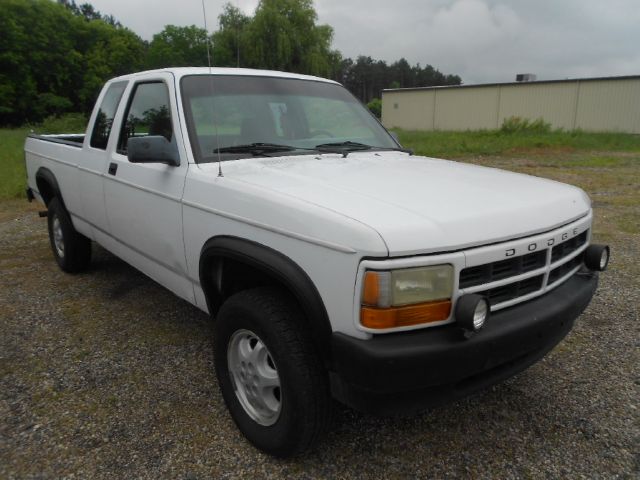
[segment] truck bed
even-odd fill
[[[42,135],[34,134],[30,134],[29,137],[49,142],[63,144],[75,147],[81,148],[84,141],[85,135],[84,133],[80,134],[48,134]]]

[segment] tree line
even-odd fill
[[[218,18],[220,27],[210,36],[205,29],[193,25],[184,27],[168,25],[147,42],[110,15],[104,15],[88,3],[78,4],[73,0],[1,0],[0,6],[0,125],[18,125],[38,122],[48,116],[72,112],[89,112],[104,82],[110,78],[140,70],[176,66],[207,66],[210,57],[213,66],[271,69],[322,76],[341,82],[364,103],[380,97],[381,89],[388,88],[460,84],[461,80],[458,75],[446,75],[431,66],[411,65],[403,58],[391,64],[365,56],[345,59],[340,52],[332,48],[333,28],[319,24],[312,0],[261,0],[252,16],[248,16],[231,4],[226,4]]]

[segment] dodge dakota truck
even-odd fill
[[[579,188],[540,178],[457,162],[416,156],[404,148],[343,86],[330,80],[280,72],[239,69],[175,68],[138,73],[108,80],[98,98],[85,134],[29,135],[25,144],[29,199],[44,203],[53,257],[64,272],[79,272],[89,265],[94,241],[211,316],[215,369],[223,397],[234,422],[250,442],[267,453],[284,458],[309,448],[329,426],[333,399],[365,412],[406,414],[464,396],[512,376],[540,359],[564,338],[595,293],[599,272],[607,269],[609,247],[591,244],[593,214],[588,196]]]

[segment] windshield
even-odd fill
[[[201,162],[217,161],[219,153],[221,161],[284,152],[288,155],[297,154],[310,154],[310,150],[327,151],[327,145],[339,145],[343,148],[357,144],[361,146],[355,149],[398,149],[398,145],[390,135],[364,107],[341,85],[317,81],[271,77],[224,75],[190,75],[181,80],[183,103],[189,135],[196,161]]]

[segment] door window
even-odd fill
[[[128,138],[135,136],[164,136],[168,141],[172,140],[173,135],[168,88],[164,82],[153,82],[151,83],[141,83],[135,86],[125,117],[118,144],[118,152],[126,156]]]
[[[119,82],[111,85],[107,90],[101,104],[95,119],[90,141],[90,146],[94,148],[105,150],[107,146],[113,122],[114,117],[123,93],[126,87],[127,82]]]

